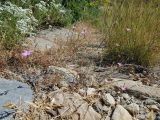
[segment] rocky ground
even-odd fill
[[[62,40],[68,41],[74,37],[74,39],[79,40],[81,39],[85,41],[81,48],[72,59],[65,62],[65,65],[50,65],[46,67],[42,68],[38,68],[32,67],[27,70],[19,69],[17,70],[11,69],[10,72],[6,72],[3,76],[9,79],[16,79],[20,81],[28,84],[32,89],[34,93],[34,100],[27,102],[29,109],[28,111],[17,108],[11,108],[16,111],[13,114],[14,119],[19,120],[66,120],[160,120],[160,84],[159,79],[160,71],[159,67],[155,67],[150,69],[142,67],[137,65],[127,64],[108,65],[102,66],[101,61],[101,55],[103,48],[103,44],[101,44],[103,39],[99,37],[99,33],[84,24],[78,25],[69,30],[67,29],[55,30],[47,30],[40,32],[39,36],[28,38],[24,46],[36,51],[38,50],[42,51],[46,51],[51,48],[56,50],[59,45],[57,40],[61,39]],[[77,44],[82,42],[76,41]],[[61,48],[66,47],[62,45]],[[26,99],[23,101],[27,101]],[[68,57],[64,58],[67,59]]]

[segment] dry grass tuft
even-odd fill
[[[133,0],[129,0],[131,1],[123,0],[125,1],[121,2],[116,1],[112,2],[112,5],[109,5],[104,8],[103,24],[102,28],[106,37],[106,44],[107,48],[104,52],[104,60],[109,63],[115,63],[119,62],[126,63],[133,63],[142,65],[147,66],[157,62],[157,57],[159,57],[160,45],[160,34],[159,36],[160,30],[160,25],[159,27],[160,21],[159,22],[160,16],[160,10],[155,1],[149,1],[146,3],[142,1],[136,2]]]

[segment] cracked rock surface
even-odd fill
[[[13,114],[14,114],[16,106],[18,109],[18,107],[23,106],[24,109],[27,109],[27,103],[26,105],[25,101],[32,101],[33,99],[33,92],[30,87],[30,86],[24,83],[19,82],[15,80],[8,80],[1,78],[0,79],[0,119],[10,120],[11,118],[9,117]]]

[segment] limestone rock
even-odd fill
[[[62,107],[58,109],[58,111],[62,117],[64,117],[70,115],[71,115],[72,119],[75,120],[99,120],[101,119],[101,115],[98,113],[85,101],[83,99],[78,93],[75,93],[63,92],[64,101]],[[60,95],[59,96],[58,94],[59,98],[61,98]]]
[[[103,100],[106,105],[112,105],[112,106],[116,104],[114,103],[116,103],[114,98],[108,93],[104,95]]]
[[[82,88],[81,90],[80,88],[78,92],[82,95],[86,95],[86,90]]]
[[[132,120],[132,116],[129,114],[127,110],[120,105],[117,105],[113,113],[111,120]]]
[[[59,87],[65,87],[65,88],[69,87],[69,85],[65,80],[61,80],[59,83]]]
[[[29,109],[28,108],[28,104],[25,103],[25,101],[30,102],[33,100],[33,92],[30,87],[30,86],[27,85],[27,84],[19,82],[15,80],[8,80],[1,78],[0,79],[0,119],[8,120],[12,119],[10,118],[15,111],[15,110],[11,108],[16,108],[16,106],[18,107],[21,100],[21,107],[25,110]]]
[[[154,100],[150,98],[149,98],[145,100],[145,104],[147,105],[151,105],[156,104],[158,103]]]
[[[123,92],[122,97],[126,100],[130,99],[130,96],[128,94],[124,93]]]
[[[134,81],[126,79],[123,79],[113,78],[113,83],[112,85],[117,87],[120,88],[125,85],[125,87],[126,87],[128,91],[132,92],[133,95],[139,97],[141,97],[143,95],[155,98],[160,98],[160,88],[149,86],[141,84],[143,83],[139,81]]]
[[[77,111],[80,115],[80,120],[100,120],[101,119],[101,115],[96,112],[90,105],[89,107],[87,103],[82,104],[81,106]]]
[[[58,90],[57,91],[51,92],[49,95],[49,97],[51,101],[51,105],[55,105],[59,106],[63,105],[64,101],[64,99],[65,99],[62,91]]]
[[[150,104],[149,109],[155,111],[159,111],[159,108],[155,105],[151,105]]]
[[[138,107],[140,106],[135,103],[132,103],[127,106],[126,107],[127,110],[134,115],[139,113],[140,108]]]
[[[100,113],[102,112],[103,108],[103,107],[100,101],[96,101],[98,102],[95,102],[94,107],[94,109]],[[108,108],[107,105],[106,107]]]
[[[106,120],[110,120],[110,117],[108,116],[104,119]]]

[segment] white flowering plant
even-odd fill
[[[65,25],[69,23],[70,23],[70,22],[72,18],[72,14],[71,16],[70,11],[65,8],[59,3],[54,0],[52,0],[49,2],[40,1],[39,3],[35,4],[34,9],[34,15],[37,19],[39,22],[39,24],[43,24],[47,25],[45,24],[56,25]]]
[[[24,35],[29,34],[34,30],[36,25],[37,25],[37,21],[34,17],[32,11],[30,9],[26,9],[21,7],[16,6],[18,5],[13,4],[10,2],[5,2],[5,3],[0,5],[0,24],[0,32],[1,42],[5,48],[9,49],[13,46],[20,41],[21,41],[24,36]]]
[[[61,4],[56,2],[53,0],[49,1],[37,0],[6,0],[0,2],[0,42],[5,48],[9,49],[13,46],[21,41],[24,37],[24,36],[32,34],[36,29],[38,26],[45,25],[64,25],[68,24],[71,17],[71,16],[68,10],[65,9]]]
[[[2,16],[6,15],[4,16],[9,16],[5,18],[1,17],[0,28],[0,41],[2,46],[8,49],[9,49],[17,43],[18,43],[19,40],[22,39],[22,34],[21,36],[20,30],[17,29],[16,24],[17,18],[15,18],[11,13],[5,11],[4,13],[3,11],[0,15]]]

